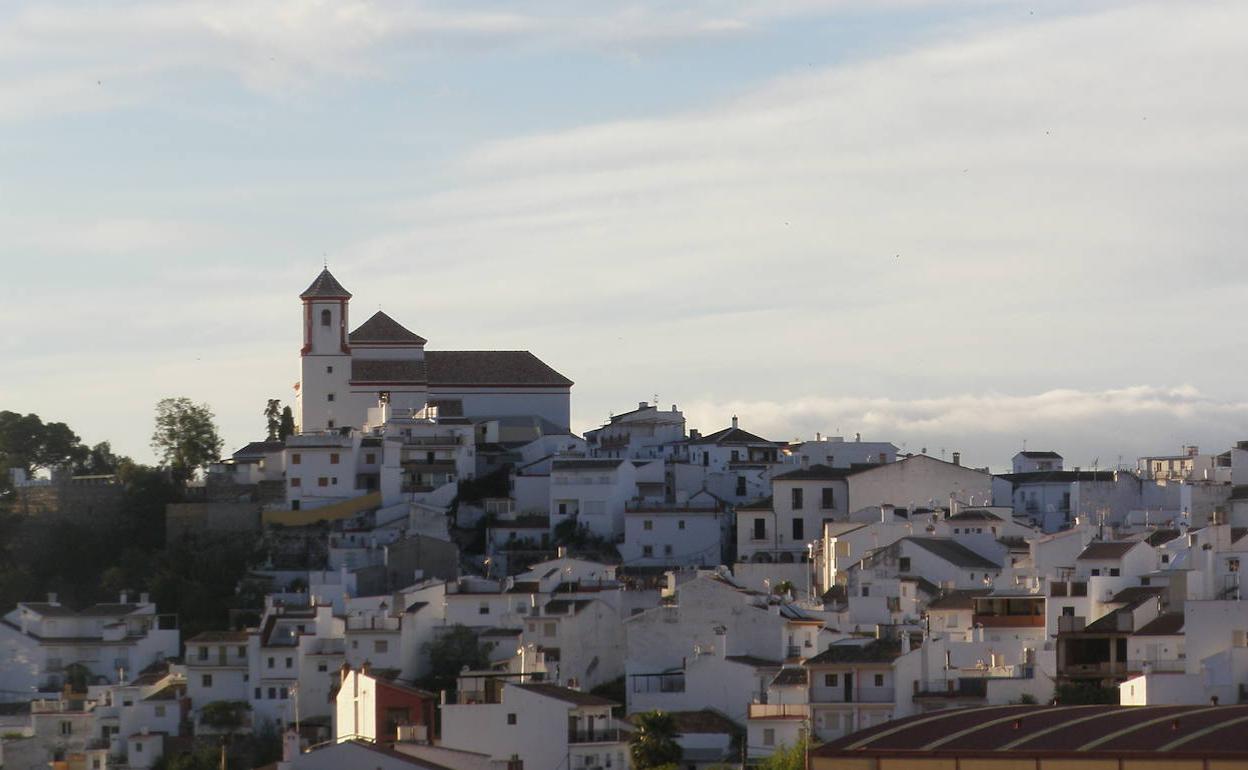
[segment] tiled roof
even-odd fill
[[[926,609],[939,611],[968,610],[973,609],[974,598],[986,596],[991,593],[992,589],[960,589],[951,591],[929,603]]]
[[[430,386],[481,385],[510,385],[556,387],[570,387],[573,382],[543,362],[529,351],[429,351],[425,355]]]
[[[1160,615],[1134,632],[1138,636],[1175,635],[1182,634],[1184,630],[1185,615],[1181,612],[1173,612]]]
[[[901,646],[899,642],[880,640],[873,640],[864,644],[850,643],[833,643],[823,652],[807,660],[806,665],[819,665],[849,663],[889,663],[901,655]]]
[[[789,666],[782,669],[772,680],[771,686],[803,686],[807,684],[808,680],[808,672],[806,668]]]
[[[385,313],[379,310],[370,318],[349,334],[349,343],[354,344],[366,345],[370,343],[407,343],[413,345],[423,345],[428,341],[407,329]]]
[[[949,521],[1004,521],[1001,517],[988,511],[980,509],[968,509],[949,517]]]
[[[201,643],[220,643],[224,642],[237,643],[244,643],[248,641],[249,635],[247,631],[206,631],[198,634],[187,641],[188,644]]]
[[[687,443],[692,444],[762,444],[777,445],[785,442],[773,442],[738,428],[730,427],[702,436]]]
[[[363,383],[403,383],[422,384],[426,382],[427,368],[425,361],[411,360],[369,360],[353,359],[351,363],[351,381]]]
[[[307,289],[300,295],[301,299],[325,298],[340,299],[350,299],[352,295],[342,286],[326,268],[317,277]]]
[[[285,446],[284,442],[278,441],[253,441],[233,453],[232,458],[237,459],[255,457],[261,457],[266,454],[282,451]]]
[[[1156,547],[1175,539],[1181,535],[1180,531],[1176,529],[1157,529],[1149,534],[1145,539],[1145,542],[1152,546]]]
[[[1077,556],[1077,560],[1111,560],[1118,559],[1125,555],[1129,550],[1137,545],[1139,541],[1107,541],[1103,542],[1092,542]]]
[[[1062,459],[1062,456],[1056,452],[1052,451],[1023,451],[1018,454],[1031,459]]]
[[[552,461],[552,469],[559,470],[612,470],[617,468],[621,465],[623,461],[618,459],[590,459],[562,459]]]
[[[1114,481],[1117,471],[1084,471],[1062,470],[1060,471],[1041,471],[1000,474],[998,477],[1010,482],[1017,486],[1021,484],[1038,483],[1070,483],[1078,481],[1092,481],[1105,482]]]
[[[1010,705],[951,709],[916,715],[885,723],[836,739],[812,751],[812,756],[820,759],[853,757],[858,761],[887,757],[944,757],[951,767],[958,755],[973,755],[981,760],[1026,760],[1020,764],[1031,766],[1030,758],[1063,757],[1069,760],[1100,758],[1146,757],[1162,767],[1170,756],[1248,759],[1248,732],[1242,728],[1248,717],[1248,706],[1121,706],[1117,705],[1055,706]]]
[[[771,510],[773,506],[773,496],[768,496],[751,502],[736,506],[736,510],[740,511],[757,510]]]
[[[621,705],[612,700],[584,692],[550,684],[543,684],[532,683],[524,684],[510,685],[527,691],[580,706],[613,706]]]
[[[801,468],[786,472],[773,477],[773,481],[788,480],[842,480],[853,474],[854,470],[850,468],[834,468],[821,464],[815,464],[805,468]]]
[[[909,542],[956,566],[967,568],[1000,570],[1000,565],[986,559],[960,543],[951,539],[922,537],[907,537],[898,542]]]

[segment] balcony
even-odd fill
[[[916,690],[913,699],[934,698],[944,699],[957,698],[964,698],[981,699],[987,697],[988,679],[983,677],[965,678],[923,681],[915,683]]]
[[[611,729],[587,730],[568,730],[568,744],[603,743],[617,743],[621,741],[621,735],[619,729],[611,728]]]
[[[1064,615],[1058,617],[1058,633],[1078,633],[1083,632],[1087,624],[1086,618],[1081,616],[1070,616]]]
[[[454,434],[437,434],[429,436],[408,436],[404,437],[404,444],[407,446],[456,446],[462,444],[462,437]]]
[[[754,703],[749,705],[748,719],[809,719],[810,708],[808,704],[762,704]]]
[[[1145,666],[1149,666],[1153,673],[1186,673],[1186,659],[1144,660],[1129,659],[1127,662],[1127,670],[1133,672],[1142,672]]]
[[[1044,615],[973,615],[973,624],[981,625],[986,628],[1042,628],[1047,624]]]
[[[1066,664],[1060,673],[1065,676],[1078,677],[1084,676],[1121,677],[1127,675],[1127,665],[1122,661],[1111,663],[1107,661],[1102,662],[1070,664]]]
[[[685,693],[685,677],[683,673],[647,674],[629,675],[632,681],[631,691],[635,693]]]
[[[401,618],[373,615],[365,616],[347,616],[346,631],[399,631],[401,627]]]

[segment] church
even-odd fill
[[[528,351],[473,350],[469,351],[426,351],[426,340],[380,310],[355,329],[349,331],[349,307],[352,296],[326,267],[301,295],[303,337],[295,409],[299,432],[305,433],[365,425],[369,408],[388,403],[393,411],[420,410],[429,405],[436,407],[440,416],[475,419],[537,416],[565,430],[570,426],[570,395],[573,382]]]

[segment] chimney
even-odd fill
[[[960,466],[960,462],[961,458],[960,452],[952,452],[952,463],[957,466]]]
[[[127,591],[121,591],[119,595],[119,603],[123,604],[127,604],[129,600],[129,596]]]
[[[689,437],[692,441],[698,439],[701,435],[699,430],[695,429],[689,429]]]
[[[340,669],[340,681],[345,682],[349,673],[352,671],[350,664],[344,661]]]
[[[567,547],[562,545],[557,547],[557,558],[562,559],[567,557]]]
[[[805,469],[809,468],[810,463],[810,459],[808,455],[802,454],[800,460],[801,468]]]
[[[861,442],[861,433],[856,431],[855,436],[855,442]]]
[[[901,654],[908,654],[911,650],[911,638],[909,632],[903,631],[901,634]]]
[[[47,595],[47,603],[51,605],[59,606],[58,597],[57,593],[53,592],[49,592]]]
[[[893,524],[895,520],[895,507],[891,504],[885,504],[880,504],[881,523],[886,524]]]
[[[738,417],[735,415],[733,415],[732,420],[732,428],[737,430],[738,426]]]
[[[369,676],[371,671],[371,661],[365,660],[361,665],[360,671],[363,676]]]
[[[822,441],[822,437],[821,433],[817,431],[816,434],[816,442],[820,442]]]
[[[141,592],[140,595],[140,603],[145,604],[150,603],[150,594],[147,592]]]
[[[506,770],[524,770],[524,766],[523,761],[513,754],[511,758],[507,762]]]
[[[643,410],[647,408],[649,404],[645,401],[641,401],[638,405],[638,410]]]

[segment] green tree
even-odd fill
[[[279,399],[268,399],[263,414],[266,419],[266,429],[267,433],[266,438],[269,442],[278,440],[281,424],[282,407]]]
[[[630,739],[630,753],[635,767],[639,770],[651,770],[681,761],[682,751],[676,740],[676,727],[675,720],[669,713],[654,710],[635,715],[633,721],[635,729]]]
[[[184,484],[194,476],[196,470],[219,458],[223,443],[218,434],[213,413],[207,404],[195,404],[185,397],[161,399],[156,406],[155,428],[151,443],[152,448],[172,472],[174,477],[179,483]]]
[[[99,475],[116,474],[124,464],[134,464],[130,458],[117,455],[112,451],[110,442],[104,441],[93,446],[84,452],[81,460],[76,463],[74,471],[78,475]]]
[[[278,439],[284,443],[286,438],[295,433],[295,425],[292,411],[290,406],[286,406],[282,408],[278,432]]]
[[[456,624],[446,633],[432,641],[425,643],[422,647],[430,662],[430,672],[422,681],[423,686],[435,692],[440,690],[455,691],[459,673],[466,667],[471,670],[480,670],[489,666],[489,649],[480,643],[475,632],[464,625]]]
[[[47,469],[61,465],[73,465],[83,460],[89,454],[78,437],[65,423],[55,422],[44,423],[38,415],[32,414],[23,415],[10,411],[0,411],[0,470],[3,474],[0,484],[7,486],[9,482],[9,469],[16,468],[23,470],[29,475],[40,469]]]

